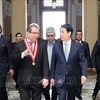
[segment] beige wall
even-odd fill
[[[24,35],[22,36],[25,37],[27,24],[27,16],[26,18],[27,14],[26,16],[27,12],[27,6],[26,2],[27,4],[26,0],[11,0],[12,16],[11,14],[12,20],[11,19],[12,24],[11,22],[12,32],[12,40],[15,41],[15,33],[20,32]]]
[[[90,51],[92,51],[92,49],[96,40],[98,39],[98,0],[84,0],[83,5],[84,6],[83,11],[84,18],[81,20],[84,22],[81,22],[85,24],[83,24],[84,26],[83,25],[84,29],[84,34],[85,32],[84,37],[85,41],[87,41],[88,42],[90,47]]]

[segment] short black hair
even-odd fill
[[[81,32],[82,34],[82,30],[78,30],[74,33],[76,34],[77,32]]]
[[[22,33],[19,32],[15,34],[15,37],[18,37],[16,36],[20,34],[22,37]]]
[[[73,34],[73,29],[71,25],[69,24],[65,24],[61,25],[62,28],[66,28],[67,33],[68,32],[72,32],[70,33]]]

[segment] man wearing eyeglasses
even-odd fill
[[[56,42],[55,37],[56,33],[55,35],[55,29],[52,27],[48,27],[46,30],[46,34],[47,40],[45,41],[45,45],[47,52],[48,56],[49,68],[49,74],[50,76],[51,66],[52,52],[53,46],[55,43]],[[50,87],[50,83],[46,88],[43,88],[43,94],[46,100],[53,100],[57,100],[57,92],[55,86]],[[51,87],[52,91],[51,96],[51,99],[50,98],[50,92],[49,92]]]
[[[17,80],[18,87],[20,94],[20,96],[21,100],[30,100],[30,94],[32,98],[32,100],[41,100],[42,85],[44,89],[48,84],[49,65],[48,64],[46,49],[43,45],[43,41],[40,37],[39,39],[39,29],[40,29],[38,25],[35,23],[33,23],[28,26],[26,34],[26,38],[24,40],[17,43],[16,46],[12,52],[12,56],[11,58],[13,62],[17,62],[19,65],[19,70]]]

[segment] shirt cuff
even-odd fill
[[[21,54],[21,55],[22,60],[25,56],[25,53],[23,51]]]

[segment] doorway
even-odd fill
[[[65,11],[43,11],[43,18],[42,16],[43,20],[42,18],[43,24],[42,22],[43,30],[43,38],[46,39],[46,28],[49,27],[54,27],[55,29],[56,34],[56,38],[57,40],[60,36],[60,31],[59,30],[62,24],[65,24],[66,20],[65,21],[66,15]]]

